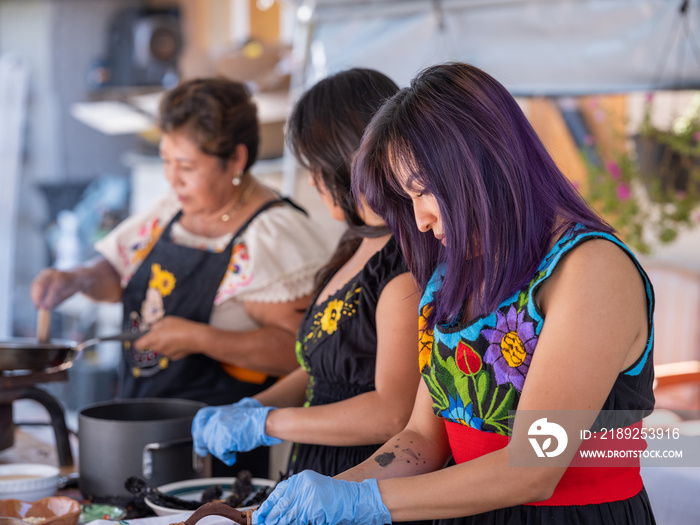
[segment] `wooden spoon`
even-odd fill
[[[48,343],[50,340],[51,311],[47,309],[39,309],[37,317],[37,338],[39,343]]]

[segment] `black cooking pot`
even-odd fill
[[[135,399],[94,404],[79,411],[79,458],[80,490],[85,497],[130,495],[123,485],[130,476],[142,477],[152,486],[195,478],[211,477],[211,457],[202,458],[194,454],[191,433],[192,421],[197,411],[206,405],[200,402],[177,399]]]

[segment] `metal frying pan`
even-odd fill
[[[55,372],[68,368],[83,350],[105,341],[133,341],[144,335],[145,332],[125,332],[109,336],[92,338],[80,343],[68,340],[52,340],[47,343],[39,343],[36,338],[16,338],[0,342],[0,371],[11,370],[21,370]]]

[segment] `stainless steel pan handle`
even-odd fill
[[[107,341],[134,341],[149,332],[146,331],[138,331],[134,332],[123,332],[108,336],[100,336],[92,338],[77,344],[74,348],[75,352],[80,352],[85,349]]]

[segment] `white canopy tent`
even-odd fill
[[[469,62],[489,72],[506,85],[514,95],[568,95],[655,89],[679,89],[700,86],[700,0],[316,0],[299,3],[297,40],[294,47],[301,64],[302,85],[307,86],[331,72],[353,66],[373,67],[384,72],[404,86],[422,68],[431,64],[454,60]]]
[[[291,2],[297,6],[297,20],[293,43],[292,100],[321,78],[348,67],[370,67],[384,72],[401,85],[407,85],[414,75],[428,65],[450,61],[465,61],[484,69],[500,81],[516,96],[553,96],[669,89],[700,89],[700,0],[301,0]],[[292,194],[294,186],[294,162],[289,158],[284,167],[283,192]]]

